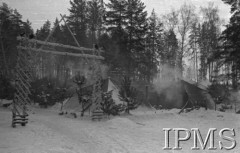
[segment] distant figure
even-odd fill
[[[48,105],[47,104],[47,93],[46,95],[44,91],[42,91],[41,96],[43,100],[43,105],[46,109]]]
[[[29,36],[29,39],[34,39],[35,38],[34,34],[31,33]]]
[[[99,48],[100,47],[96,44],[94,44],[94,47],[97,51]]]
[[[204,105],[206,111],[208,109],[207,104],[207,99],[204,99]]]
[[[20,37],[25,37],[26,36],[25,32],[21,32],[23,33],[20,33]]]

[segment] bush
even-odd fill
[[[13,99],[14,93],[14,87],[11,83],[11,80],[2,75],[0,77],[0,99],[9,99],[7,100]]]
[[[131,109],[132,110],[133,110],[137,108],[140,104],[137,100],[137,92],[136,88],[132,87],[131,84],[131,80],[130,78],[125,76],[122,81],[121,83],[121,87],[119,91],[119,96],[120,100],[125,101],[127,104],[125,111],[125,112],[129,114]]]
[[[230,93],[228,87],[226,85],[216,84],[212,84],[212,85],[208,87],[209,92],[210,94],[214,99],[217,104],[228,101],[230,100],[228,99],[230,95]]]
[[[43,79],[39,79],[31,83],[31,93],[30,98],[35,102],[39,103],[39,105],[41,105],[45,106],[45,107],[54,105],[56,102],[60,102],[62,101],[71,95],[71,93],[67,93],[67,87],[66,89],[63,85],[62,87],[59,82],[54,79],[50,79],[44,78]]]
[[[76,90],[77,95],[78,93],[78,97],[79,103],[82,103],[83,101],[83,97],[85,93],[84,93],[82,89],[83,85],[85,85],[87,80],[86,79],[83,75],[77,74],[79,75],[76,75],[73,80],[73,81],[78,87]]]
[[[102,94],[102,100],[103,100],[101,104],[101,109],[104,113],[108,115],[108,116],[113,115],[113,116],[120,115],[120,113],[124,111],[125,109],[124,105],[120,104],[116,105],[113,99],[112,98],[112,91],[109,92],[103,93]]]

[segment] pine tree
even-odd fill
[[[135,68],[146,64],[144,63],[145,57],[145,49],[144,51],[145,38],[147,30],[147,11],[145,11],[145,7],[144,3],[139,0],[128,0],[127,3],[126,16],[127,22],[126,27],[126,31],[128,35],[127,45],[127,49],[130,54],[131,59],[130,59],[129,63],[129,67],[128,71],[132,73],[135,69]]]
[[[110,0],[108,4],[106,4],[107,9],[105,17],[105,24],[107,28],[107,30],[110,34],[111,44],[113,44],[108,46],[112,48],[105,48],[109,51],[108,55],[113,55],[112,59],[116,60],[115,61],[111,70],[116,71],[122,71],[122,72],[126,71],[126,70],[128,66],[128,62],[130,59],[130,54],[127,50],[127,34],[124,29],[125,29],[126,25],[126,10],[127,4],[126,0],[120,0],[122,1],[116,0]],[[117,56],[117,59],[113,58]]]
[[[122,32],[122,31],[126,26],[126,14],[127,4],[126,0],[110,0],[108,4],[106,4],[106,5],[108,9],[106,13],[105,20],[107,26],[108,26],[107,30],[111,32],[113,32],[117,31]]]
[[[21,14],[15,9],[15,10],[11,8],[5,3],[1,3],[0,6],[0,98],[3,99],[9,98],[12,99],[13,97],[14,89],[11,85],[10,80],[14,77],[13,70],[15,69],[17,57],[17,46],[19,43],[17,40],[17,36],[21,35],[20,34],[24,35],[24,31],[27,35],[28,30],[32,29],[30,25],[30,22],[24,22],[23,23]]]
[[[217,52],[219,44],[220,28],[221,24],[220,23],[220,18],[218,12],[218,8],[214,7],[213,3],[209,3],[207,7],[205,7],[201,8],[201,10],[203,23],[199,26],[198,31],[197,42],[199,47],[200,53],[200,79],[204,80],[208,78],[211,82],[212,78],[212,72],[216,70],[218,68],[214,68],[213,64],[217,61],[215,58],[214,54]],[[207,78],[207,74],[209,75]]]
[[[224,31],[223,31],[221,39],[223,43],[222,48],[223,49],[219,51],[218,56],[220,59],[224,59],[224,62],[227,63],[231,63],[232,67],[231,77],[232,79],[232,85],[235,90],[238,86],[238,83],[240,71],[240,51],[239,53],[240,48],[239,44],[240,44],[240,19],[240,15],[239,17],[240,11],[239,6],[239,1],[237,0],[223,0],[225,3],[230,5],[231,7],[231,11],[232,15],[230,19],[230,23],[229,23]]]
[[[68,16],[68,20],[67,20],[70,27],[73,33],[76,37],[80,45],[85,47],[89,47],[89,45],[87,35],[87,15],[88,9],[86,0],[71,0],[70,2],[71,8],[69,9],[70,15]]]
[[[54,28],[56,29],[52,29],[53,33],[52,36],[55,42],[60,43],[62,43],[66,41],[66,38],[64,41],[63,36],[64,36],[62,30],[61,29],[61,25],[60,27],[58,18],[56,18],[54,23],[53,24],[53,28]]]
[[[145,45],[145,49],[146,59],[144,60],[146,64],[146,70],[145,70],[147,78],[149,78],[146,80],[150,81],[153,76],[157,73],[157,67],[159,64],[159,55],[162,49],[162,37],[163,29],[162,24],[157,16],[153,8],[153,10],[150,17],[148,19],[148,29],[146,34]]]
[[[121,112],[124,111],[125,108],[123,104],[117,104],[119,105],[115,104],[115,103],[112,97],[112,91],[110,91],[108,92],[102,93],[102,99],[103,101],[101,103],[101,109],[104,113],[108,115],[108,118],[110,115],[117,116],[115,115],[120,115]]]
[[[61,39],[62,40],[61,43],[69,45],[76,46],[76,41],[75,43],[74,39],[71,34],[69,30],[68,29],[67,25],[61,25],[61,28],[60,28],[62,32]]]
[[[103,27],[103,16],[105,13],[105,9],[101,0],[90,0],[92,1],[88,1],[88,25],[90,32],[91,43],[92,45],[97,43],[97,39],[99,38],[101,33],[102,33]]]
[[[7,75],[9,71],[10,72],[11,69],[14,69],[16,62],[16,53],[17,49],[16,47],[18,43],[17,39],[16,39],[19,34],[24,32],[23,28],[25,22],[22,21],[22,17],[20,13],[15,9],[15,10],[10,8],[6,3],[2,3],[2,5],[0,5],[0,50],[1,64],[1,68]]]
[[[161,41],[161,37],[163,32],[163,25],[160,21],[156,14],[154,8],[153,10],[150,17],[148,19],[148,24],[147,37],[146,39],[147,43],[153,52],[158,52],[160,46],[159,42]]]
[[[161,53],[161,64],[164,65],[168,65],[170,68],[175,69],[177,65],[176,61],[178,49],[178,41],[176,37],[176,35],[173,30],[171,30],[169,31],[164,33],[164,39],[163,37],[164,45],[163,43],[164,47],[164,48],[162,52]]]
[[[105,58],[104,62],[108,65],[111,70],[117,69],[119,66],[121,62],[119,59],[120,59],[119,50],[118,52],[117,46],[118,46],[115,41],[112,40],[110,36],[106,33],[105,33],[101,35],[100,36],[99,41],[99,45],[103,47],[104,53],[101,55]]]
[[[122,80],[121,85],[119,92],[119,98],[123,101],[127,103],[125,112],[129,114],[130,114],[130,110],[134,110],[135,109],[139,106],[139,102],[136,99],[137,92],[136,88],[132,87],[132,81],[129,77],[125,76],[124,77]]]
[[[45,40],[48,36],[51,30],[51,22],[48,20],[47,20],[40,29],[41,30],[37,30],[36,33],[36,38],[40,40]]]
[[[206,54],[206,69],[208,69],[209,78],[208,76],[208,78],[211,82],[211,74],[214,68],[213,69],[213,64],[215,60],[213,55],[216,53],[219,45],[219,41],[218,41],[220,34],[220,25],[221,27],[220,18],[218,12],[219,12],[218,8],[212,3],[209,3],[207,7],[201,8],[201,11],[203,15],[204,24],[207,32],[207,40],[205,44],[207,53]]]
[[[148,12],[144,11],[145,7],[143,3],[139,0],[112,0],[107,4],[106,21],[107,29],[110,33],[112,38],[116,43],[118,47],[120,56],[124,57],[122,63],[122,67],[124,67],[128,74],[134,75],[134,72],[140,72],[137,68],[143,65],[145,66],[145,63],[141,62],[145,59],[144,50],[145,37],[147,29],[147,13]]]
[[[27,19],[27,21],[23,23],[23,31],[25,32],[26,36],[30,36],[28,35],[33,34],[33,30],[31,26],[32,23]]]

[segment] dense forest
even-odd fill
[[[143,80],[147,82],[151,82],[157,77],[166,78],[173,77],[181,77],[188,78],[194,81],[199,82],[206,80],[217,83],[225,84],[235,89],[239,86],[240,62],[240,54],[239,49],[240,33],[240,14],[239,5],[236,0],[223,0],[224,3],[231,6],[231,17],[229,23],[224,23],[219,14],[218,7],[211,3],[204,7],[200,7],[185,3],[178,10],[174,10],[161,16],[155,13],[155,9],[147,13],[145,4],[140,0],[109,0],[108,4],[100,0],[70,0],[69,14],[66,21],[81,46],[91,48],[97,45],[100,49],[104,50],[104,62],[109,68],[109,75],[124,74],[132,77],[138,80]],[[17,51],[16,47],[18,43],[16,37],[24,33],[27,36],[34,34],[35,38],[39,40],[45,40],[54,27],[59,24],[60,19],[56,18],[55,22],[46,21],[42,27],[34,32],[29,21],[23,21],[20,13],[3,2],[0,6],[0,58],[1,84],[6,84],[6,80],[11,80],[14,76],[13,74],[17,56]],[[49,41],[76,46],[67,26],[63,23],[56,27],[52,36]]]

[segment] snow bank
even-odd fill
[[[174,114],[178,114],[179,113],[181,109],[179,109],[173,108],[175,109],[171,109],[164,112],[166,112]]]
[[[211,110],[207,109],[209,110],[205,110],[205,108],[201,108],[198,110],[193,110],[187,113],[183,113],[180,115],[183,115],[189,118],[199,118],[207,120],[217,119],[215,118],[222,117],[231,116],[234,114],[221,112],[219,111]]]
[[[0,107],[4,105],[10,105],[12,102],[12,100],[0,99]]]

